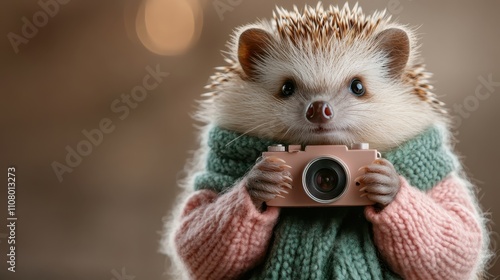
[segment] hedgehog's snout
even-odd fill
[[[329,103],[324,101],[314,101],[308,105],[305,114],[307,120],[312,123],[317,124],[323,124],[328,122],[332,119],[334,114],[333,109]]]

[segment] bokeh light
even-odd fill
[[[144,0],[139,7],[136,19],[136,29],[137,35],[142,44],[149,50],[154,53],[162,55],[177,55],[184,52],[197,41],[201,32],[203,21],[202,13],[200,5],[197,0]]]

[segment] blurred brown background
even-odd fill
[[[191,114],[213,67],[224,64],[220,52],[234,27],[262,18],[270,18],[275,4],[291,8],[290,1],[212,0],[82,1],[79,0],[6,1],[0,11],[1,25],[0,56],[1,128],[0,149],[2,186],[0,190],[0,279],[129,279],[132,275],[137,280],[164,279],[165,258],[157,253],[163,216],[167,214],[178,191],[176,183],[190,150],[196,147]],[[498,183],[499,157],[500,86],[481,87],[481,100],[474,94],[482,79],[500,82],[499,27],[500,1],[431,1],[387,0],[383,1],[359,1],[365,12],[386,8],[401,22],[420,27],[422,53],[429,70],[434,72],[436,91],[449,106],[459,122],[457,150],[461,153],[470,174],[481,188],[481,204],[491,215],[493,230],[497,233],[500,207]],[[6,262],[7,166],[16,166],[17,198],[17,261],[15,273],[8,272]],[[148,73],[147,66],[169,73],[157,86],[143,95],[126,116],[121,94],[137,93]],[[114,131],[104,134],[100,144],[87,151],[81,142],[87,140],[81,130],[96,130],[103,118],[111,120]],[[60,183],[52,166],[55,161],[65,165],[67,148],[78,149],[89,153],[69,172],[64,173]],[[500,264],[490,267],[491,276],[500,276]],[[454,105],[465,106],[461,114],[453,110]],[[300,8],[305,2],[315,5],[315,1],[294,1]],[[36,31],[25,26],[33,23]]]

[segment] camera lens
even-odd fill
[[[336,186],[337,182],[337,175],[333,170],[325,168],[323,168],[316,172],[315,177],[316,184],[321,191],[328,192],[332,190]]]
[[[348,178],[346,170],[341,162],[333,158],[327,157],[321,157],[313,160],[308,164],[304,170],[303,177],[303,182],[304,188],[309,197],[318,202],[323,203],[329,203],[339,198],[344,192],[347,186],[347,178]]]

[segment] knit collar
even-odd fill
[[[195,189],[210,189],[220,192],[229,188],[253,166],[256,160],[267,147],[278,143],[276,141],[245,135],[218,127],[214,127],[209,131],[208,145],[210,149],[207,161],[206,171],[197,175],[195,179]],[[430,189],[457,167],[457,160],[446,144],[444,132],[437,127],[431,126],[427,130],[390,151],[386,152],[382,156],[390,161],[394,166],[397,172],[408,180],[411,185],[425,191]]]

